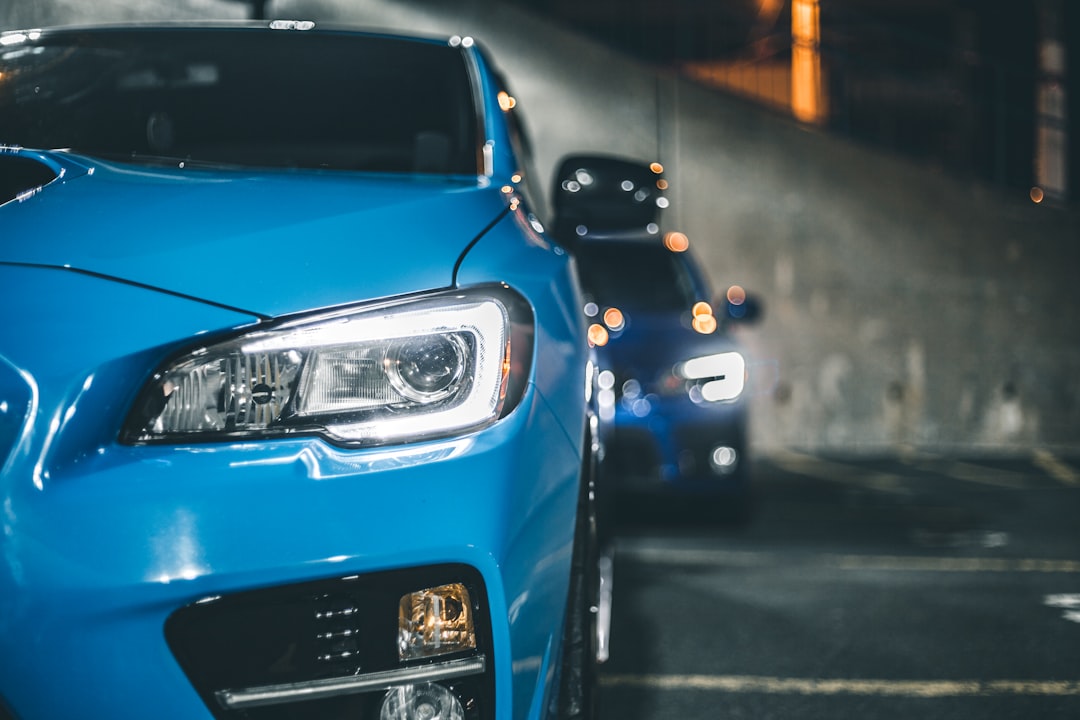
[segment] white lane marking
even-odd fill
[[[1063,593],[1061,594],[1053,594],[1044,596],[1044,605],[1055,608],[1060,608],[1064,610],[1062,614],[1063,619],[1073,622],[1080,623],[1080,594],[1076,593]]]
[[[997,468],[992,468],[970,463],[952,462],[946,465],[943,472],[950,477],[958,480],[1001,488],[1018,490],[1027,487],[1026,477],[1024,474]],[[924,464],[923,469],[932,470],[930,466]]]
[[[903,495],[911,494],[911,490],[903,485],[901,476],[895,474],[872,471],[839,462],[830,461],[793,451],[778,451],[768,454],[769,461],[786,471],[829,482],[851,485],[890,494]]]
[[[926,530],[922,528],[914,528],[909,534],[914,542],[920,546],[932,548],[936,547],[958,549],[966,547],[980,547],[989,549],[1005,547],[1009,544],[1009,536],[1007,532],[999,531],[974,531],[945,533]]]
[[[1025,558],[1010,559],[996,558],[927,557],[909,556],[870,556],[848,555],[846,556],[835,556],[838,560],[836,566],[842,569],[863,570],[954,572],[1080,573],[1080,561]]]
[[[668,565],[707,565],[729,567],[764,567],[796,564],[844,570],[914,571],[937,572],[1015,572],[1080,574],[1080,561],[1071,560],[1024,558],[991,558],[830,554],[810,555],[782,555],[776,553],[711,549],[659,547],[632,541],[620,541],[619,553],[638,562]]]
[[[1038,449],[1033,452],[1033,463],[1057,481],[1070,486],[1080,485],[1080,474],[1049,451],[1042,449]]]
[[[1073,609],[1080,609],[1080,594],[1074,593],[1070,594],[1053,594],[1044,596],[1044,604],[1050,607]]]
[[[620,674],[600,676],[600,684],[607,687],[637,687],[658,690],[697,690],[751,693],[813,695],[862,695],[921,697],[991,696],[1010,695],[1045,696],[1080,696],[1080,681],[989,680],[960,680],[956,681],[914,680],[791,678],[731,675],[688,675]]]
[[[769,461],[786,471],[825,481],[850,485],[881,492],[899,495],[910,495],[913,491],[904,484],[905,478],[896,474],[870,470],[854,465],[832,461],[793,451],[778,451],[767,454]],[[940,460],[910,457],[903,460],[906,464],[922,472],[943,474],[957,480],[1005,489],[1020,490],[1029,486],[1028,476],[1019,472],[958,461],[944,462]],[[1057,466],[1059,474],[1054,476],[1061,480],[1071,470],[1058,461]]]
[[[628,557],[639,562],[655,564],[710,565],[729,567],[755,567],[777,565],[781,563],[781,556],[773,553],[749,551],[737,551],[697,548],[673,548],[652,546],[620,539],[618,546],[618,557]]]

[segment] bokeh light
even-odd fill
[[[503,111],[508,111],[514,108],[517,102],[515,98],[504,91],[500,91],[498,94],[498,104]]]
[[[608,328],[614,331],[618,331],[624,328],[625,322],[625,318],[622,312],[618,308],[612,307],[604,311],[603,319]]]
[[[672,231],[665,234],[664,239],[664,244],[667,249],[673,252],[685,252],[689,247],[689,239],[684,233],[676,231]]]
[[[588,330],[588,340],[591,346],[597,346],[597,347],[606,345],[609,339],[608,330],[601,325],[593,323]]]
[[[695,331],[702,334],[711,334],[717,329],[717,322],[715,317],[711,315],[696,315],[692,321],[692,326]]]

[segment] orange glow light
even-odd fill
[[[658,162],[654,162],[649,165],[651,171],[655,174],[659,174],[663,173],[664,169],[662,165]]]
[[[816,44],[819,40],[820,28],[818,0],[793,0],[792,9],[792,35],[797,43],[806,44]]]
[[[587,335],[590,346],[602,346],[606,345],[609,339],[609,335],[607,330],[602,325],[593,323],[589,328]]]
[[[621,330],[624,326],[625,320],[623,313],[617,308],[612,307],[607,309],[603,316],[604,323],[612,330],[615,331]]]
[[[522,177],[524,177],[519,173],[515,173],[515,174],[511,176],[511,181],[514,183],[519,183],[522,181]]]
[[[510,342],[508,341],[505,348],[502,366],[502,380],[499,393],[500,399],[505,399],[508,386],[508,380],[512,367]]]
[[[684,233],[673,231],[665,234],[664,239],[664,245],[669,251],[676,252],[684,252],[688,250],[689,246],[689,239]]]
[[[500,91],[497,97],[500,108],[504,111],[508,111],[514,108],[517,102],[515,98],[504,91]]]
[[[727,291],[726,295],[728,302],[734,305],[740,305],[744,303],[746,299],[746,292],[740,285],[732,285]]]
[[[694,330],[702,334],[711,334],[716,330],[717,324],[716,318],[711,315],[701,314],[694,317],[692,322],[692,326]]]
[[[792,0],[792,52],[791,103],[793,114],[798,120],[809,123],[819,123],[825,118],[825,108],[820,55],[820,33],[819,0]]]
[[[667,190],[669,187],[669,182],[662,178],[657,180],[656,187],[661,190]]]
[[[710,317],[713,315],[713,311],[709,303],[703,301],[699,301],[692,307],[692,313],[695,319],[701,317]]]
[[[1043,201],[1045,196],[1042,188],[1036,186],[1031,188],[1029,195],[1032,202],[1038,204]]]

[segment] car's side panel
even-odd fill
[[[486,235],[465,259],[458,274],[461,285],[494,277],[520,290],[532,302],[537,321],[534,379],[537,394],[560,424],[563,440],[573,444],[579,463],[589,449],[582,446],[585,436],[585,394],[587,354],[576,274],[570,255],[529,223],[524,206],[517,205],[514,211]],[[514,717],[524,717],[531,705],[551,691],[548,675],[536,671],[547,668],[550,658],[559,658],[561,620],[566,597],[579,479],[576,473],[552,476],[551,481],[517,491],[510,509],[514,516],[528,518],[521,537],[512,544],[506,567],[510,623],[516,641],[530,637],[524,645],[550,644],[550,655],[528,656],[515,653]],[[531,563],[539,556],[550,579],[537,585]],[[548,438],[545,447],[533,449],[542,455],[557,446],[555,438]],[[553,617],[561,619],[556,626],[550,622]],[[518,238],[525,232],[525,244]]]

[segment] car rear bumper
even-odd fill
[[[747,470],[746,415],[744,403],[735,403],[701,407],[688,402],[654,402],[648,414],[638,414],[620,407],[607,430],[605,446],[606,472],[619,493],[648,494],[729,495],[747,491],[749,479]]]

